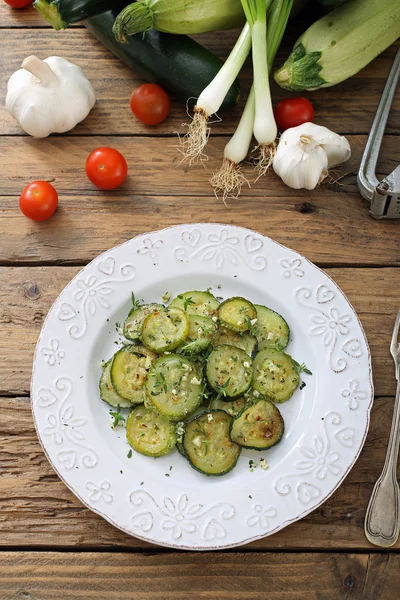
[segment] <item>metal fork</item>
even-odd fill
[[[397,463],[400,440],[400,339],[399,335],[400,329],[400,310],[398,311],[391,342],[390,350],[394,360],[397,385],[393,417],[389,440],[385,462],[382,473],[376,483],[373,490],[367,510],[364,526],[366,538],[376,546],[387,547],[393,546],[399,537],[400,527],[400,496],[397,478]]]

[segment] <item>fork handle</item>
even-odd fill
[[[397,463],[400,439],[400,377],[398,380],[392,424],[385,462],[382,473],[376,483],[371,496],[367,510],[364,524],[365,534],[368,540],[375,545],[383,547],[389,547],[396,543],[399,536],[400,528],[400,499],[399,486],[397,480]]]

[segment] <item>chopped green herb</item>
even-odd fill
[[[309,375],[312,375],[312,373],[307,367],[305,363],[303,363],[299,364],[298,362],[293,359],[292,359],[295,366],[299,373],[303,372]]]
[[[218,385],[219,390],[217,396],[217,400],[218,400],[222,397],[226,397],[226,390],[230,383],[231,379],[231,377],[229,377],[223,385]]]
[[[247,496],[251,499],[252,499],[252,496],[251,495]]]
[[[182,300],[183,300],[184,310],[186,312],[189,305],[194,305],[195,303],[191,297],[187,297],[187,298],[182,295],[181,295],[176,296]]]
[[[116,429],[116,428],[124,423],[125,423],[125,418],[120,412],[120,405],[118,405],[116,411],[110,411],[110,414],[113,419],[112,428]]]
[[[128,458],[131,458],[132,456],[132,449],[130,449],[127,455]]]
[[[141,303],[138,299],[137,301],[134,294],[133,291],[131,296],[132,298],[132,304],[133,308],[138,309],[140,308],[142,304]]]
[[[302,381],[299,388],[301,391],[305,386],[306,388],[306,383],[303,381]]]

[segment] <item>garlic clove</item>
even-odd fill
[[[328,172],[327,168],[328,160],[325,150],[319,146],[312,136],[308,135],[303,135],[292,138],[298,140],[294,143],[290,143],[285,137],[286,131],[281,137],[273,163],[273,169],[279,175],[286,185],[294,189],[305,189],[312,190],[327,176]]]

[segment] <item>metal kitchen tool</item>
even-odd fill
[[[383,547],[390,547],[398,540],[400,528],[400,493],[397,478],[397,463],[400,440],[400,312],[399,310],[394,327],[390,349],[395,363],[397,387],[392,423],[386,457],[382,473],[376,483],[373,490],[367,510],[364,524],[365,534],[368,540],[375,545]]]
[[[378,219],[400,219],[400,165],[391,173],[380,182],[376,176],[376,166],[381,144],[400,73],[400,48],[396,55],[381,98],[365,148],[357,178],[358,185],[361,195],[370,202],[370,215]]]

